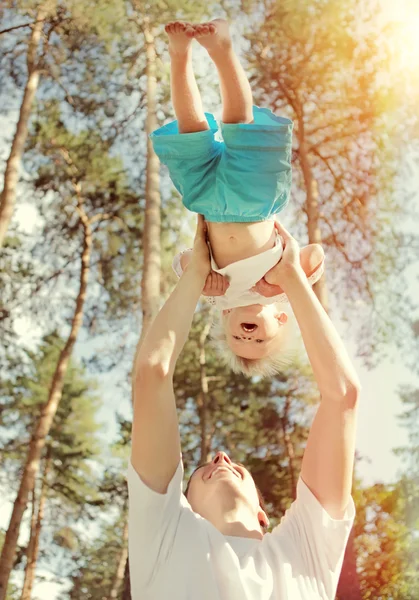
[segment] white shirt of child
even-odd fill
[[[211,253],[211,266],[213,270],[229,279],[230,285],[224,296],[206,297],[207,301],[221,310],[225,310],[241,306],[247,306],[255,304],[267,305],[282,302],[288,302],[287,298],[285,293],[270,297],[266,297],[251,289],[272,268],[280,261],[283,253],[283,239],[277,234],[275,246],[262,253],[230,264],[223,268],[219,269]],[[324,272],[324,262],[322,262],[316,270],[308,279],[312,285],[318,281]],[[172,266],[177,276],[181,277],[183,272],[180,261],[183,252],[175,256]]]
[[[354,504],[352,498],[342,520],[333,520],[300,478],[297,487],[297,497],[279,524],[261,540],[222,535],[210,522],[193,512],[182,490],[183,466],[181,461],[165,495],[156,493],[144,484],[130,462],[128,470],[129,505],[129,557],[132,600],[334,600],[345,549],[355,514]]]

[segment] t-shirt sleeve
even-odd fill
[[[128,524],[129,528],[129,551],[131,582],[134,589],[144,589],[150,585],[158,571],[165,564],[173,546],[183,507],[187,502],[182,493],[183,465],[181,460],[165,494],[161,494],[152,490],[142,481],[129,460],[127,476],[129,499]]]
[[[297,498],[286,512],[280,523],[272,532],[272,541],[281,539],[281,545],[289,550],[292,566],[303,576],[309,578],[312,585],[321,598],[334,599],[341,569],[345,550],[355,516],[355,507],[352,497],[342,519],[333,519],[323,507],[300,477],[297,486]]]

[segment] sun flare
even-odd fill
[[[389,20],[388,37],[386,41],[390,50],[395,69],[401,70],[410,76],[419,81],[418,72],[419,74],[419,2],[416,0],[406,0],[396,4],[392,3],[391,7],[388,7],[388,16]]]

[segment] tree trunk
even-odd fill
[[[43,477],[35,528],[31,529],[31,534],[28,548],[27,563],[25,571],[25,577],[20,600],[30,600],[35,577],[35,572],[39,550],[39,543],[47,496],[48,486],[48,476],[51,466],[51,461],[50,452],[48,451],[45,461],[45,467]]]
[[[124,585],[123,587],[121,600],[131,600],[130,583],[130,582],[129,559],[126,562],[124,576]]]
[[[294,501],[296,498],[296,486],[295,467],[294,463],[295,455],[294,448],[288,429],[289,420],[288,418],[291,399],[288,395],[285,402],[284,413],[281,418],[281,422],[283,438],[288,460],[288,469],[290,477],[291,491],[291,496]]]
[[[208,431],[207,415],[208,411],[208,379],[206,373],[206,364],[205,343],[210,331],[211,324],[209,321],[201,332],[199,342],[199,353],[200,373],[201,391],[197,400],[201,431],[200,459],[199,463],[201,464],[208,461],[210,456],[210,437]]]
[[[121,552],[116,571],[115,576],[109,596],[109,598],[113,600],[119,598],[121,588],[124,581],[124,576],[126,567],[128,563],[128,519],[126,515],[125,522],[123,532],[123,543]]]
[[[80,600],[80,594],[84,575],[85,569],[81,568],[76,576],[72,576],[72,587],[69,594],[69,600]]]
[[[146,58],[146,78],[147,114],[146,123],[147,145],[146,181],[145,192],[145,213],[143,237],[143,274],[141,286],[142,324],[141,338],[144,336],[150,324],[158,312],[160,304],[160,295],[161,249],[160,245],[161,227],[161,205],[159,167],[159,160],[153,149],[152,143],[148,136],[157,128],[156,105],[156,90],[157,86],[156,73],[156,55],[154,35],[148,18],[144,18],[144,34]]]
[[[28,133],[28,128],[31,111],[36,94],[39,82],[40,72],[38,60],[38,52],[44,21],[49,11],[49,0],[41,4],[36,17],[36,21],[32,28],[32,32],[29,41],[27,55],[27,62],[28,76],[20,109],[18,121],[9,156],[7,160],[5,168],[3,189],[0,196],[0,247],[3,246],[8,228],[12,217],[16,196],[16,191],[21,160]]]
[[[354,529],[352,529],[349,538],[345,553],[342,570],[339,580],[337,595],[338,600],[362,600],[362,597],[359,578],[356,567],[356,554],[354,542]]]
[[[302,115],[298,119],[299,156],[306,192],[306,203],[307,223],[308,237],[309,243],[322,243],[322,238],[319,223],[318,185],[316,180],[313,175],[305,139],[304,122]],[[313,289],[326,312],[328,312],[328,300],[325,273],[321,278],[313,287]]]
[[[50,388],[47,402],[43,405],[40,417],[36,426],[29,445],[28,455],[22,476],[18,493],[15,501],[0,560],[0,600],[6,600],[7,587],[14,560],[22,518],[27,506],[29,494],[33,490],[43,449],[61,398],[65,375],[73,348],[82,323],[83,309],[86,295],[90,264],[92,237],[91,227],[86,215],[79,205],[79,212],[84,232],[83,250],[81,257],[80,284],[69,336],[65,345],[60,354]]]

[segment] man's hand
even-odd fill
[[[230,285],[228,279],[224,276],[216,272],[211,270],[206,280],[205,286],[202,293],[205,296],[220,296],[224,295]]]
[[[275,297],[285,292],[280,286],[270,284],[263,278],[256,283],[254,287],[251,288],[251,291],[254,291],[265,297]]]
[[[284,293],[286,285],[286,279],[302,270],[300,262],[300,249],[298,243],[280,223],[276,221],[275,226],[284,241],[284,250],[280,261],[269,271],[265,275],[262,279],[258,281],[252,289],[257,292],[266,297],[272,297]]]
[[[204,279],[211,273],[211,266],[209,249],[207,235],[207,226],[203,216],[198,214],[197,227],[190,260],[188,266],[188,270],[193,270],[200,274]]]

